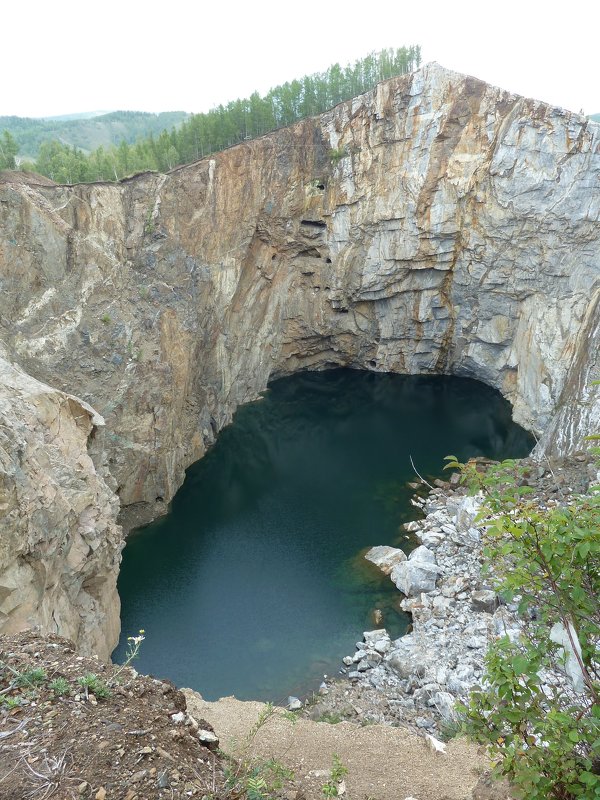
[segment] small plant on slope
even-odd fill
[[[268,800],[273,797],[283,788],[287,781],[293,780],[294,776],[293,772],[275,759],[257,760],[250,757],[249,752],[251,745],[259,731],[273,718],[277,715],[275,709],[271,703],[267,703],[259,714],[257,720],[244,738],[236,755],[237,761],[231,759],[229,767],[225,768],[226,784],[231,798],[238,798],[244,796],[249,800]]]
[[[55,679],[48,684],[48,688],[53,691],[56,696],[64,696],[70,694],[70,686],[68,681],[64,677],[60,677]]]
[[[97,699],[107,699],[111,697],[111,692],[103,681],[96,675],[91,673],[90,673],[78,678],[77,682],[85,691],[86,699],[88,699],[90,691]]]
[[[144,629],[140,629],[137,636],[128,636],[127,641],[128,642],[125,656],[125,660],[118,670],[113,675],[109,681],[107,685],[114,686],[123,670],[131,664],[134,659],[138,657],[141,648],[141,644],[145,639],[145,633]]]
[[[348,773],[348,769],[342,763],[338,755],[333,753],[332,762],[329,779],[322,785],[322,794],[327,798],[338,797],[340,794],[340,785],[343,781],[344,776]]]

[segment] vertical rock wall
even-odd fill
[[[118,640],[120,607],[116,584],[121,548],[121,530],[116,524],[118,503],[87,451],[88,440],[103,422],[87,404],[37,381],[0,358],[0,627],[6,634],[37,624],[44,633],[59,633],[76,641],[84,652],[94,652],[107,659]]]
[[[107,464],[122,505],[149,517],[161,512],[183,480],[185,468],[203,454],[240,403],[256,398],[270,379],[299,370],[339,366],[408,373],[449,373],[477,378],[499,389],[513,403],[515,419],[542,437],[540,452],[575,450],[599,421],[598,401],[588,384],[597,374],[600,229],[600,127],[577,115],[516,96],[433,64],[414,74],[391,80],[321,116],[272,133],[165,175],[145,174],[115,185],[48,186],[7,176],[0,183],[0,337],[10,357],[35,378],[91,404],[107,421],[105,437],[90,444],[90,453]]]

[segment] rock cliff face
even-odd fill
[[[83,651],[94,652],[107,659],[117,640],[120,626],[116,581],[121,548],[121,534],[116,522],[118,502],[101,477],[87,451],[88,439],[103,421],[86,403],[42,384],[0,358],[0,531],[0,626],[3,632],[11,633],[36,624],[47,632],[60,632],[79,643]]]
[[[441,372],[474,377],[500,389],[513,404],[516,420],[545,438],[545,449],[575,449],[600,416],[587,387],[597,357],[600,281],[600,128],[583,117],[502,91],[432,64],[320,115],[164,175],[146,174],[116,185],[46,186],[6,180],[0,185],[0,335],[12,358],[33,376],[92,404],[108,423],[103,445],[121,502],[154,516],[175,493],[189,464],[201,456],[239,404],[257,397],[270,379],[302,369],[320,369],[337,365],[406,373]]]

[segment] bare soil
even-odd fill
[[[488,782],[488,763],[483,751],[461,739],[448,742],[446,754],[431,752],[424,737],[406,728],[350,723],[331,724],[289,714],[283,709],[267,710],[264,704],[226,698],[211,704],[190,690],[179,691],[172,683],[137,674],[133,669],[104,664],[95,657],[79,656],[70,642],[58,636],[42,636],[30,631],[0,638],[0,799],[5,800],[169,800],[194,797],[210,800],[238,800],[252,798],[292,800],[323,800],[332,786],[348,800],[504,800],[509,797],[504,787]],[[199,741],[197,729],[212,731],[215,726],[222,750],[212,743],[209,750]],[[334,755],[348,772],[341,783],[331,780]],[[94,676],[96,690],[83,688],[79,680]],[[187,724],[177,724],[172,715],[182,712]]]
[[[348,772],[344,779],[345,796],[350,800],[472,800],[503,800],[510,797],[505,786],[489,783],[489,762],[481,749],[463,739],[449,741],[445,755],[433,752],[428,746],[425,738],[407,729],[381,725],[361,725],[348,722],[331,724],[300,717],[296,719],[282,709],[276,709],[256,732],[256,724],[265,710],[264,704],[256,702],[243,702],[231,697],[207,703],[198,693],[183,689],[192,715],[210,718],[221,738],[221,746],[227,754],[240,761],[251,760],[258,764],[273,759],[293,771],[296,797],[308,800],[324,800],[324,785],[329,781],[335,754]]]
[[[186,708],[185,696],[170,683],[137,674],[128,667],[117,674],[119,667],[104,664],[96,658],[78,656],[70,642],[58,636],[40,637],[31,631],[0,638],[0,799],[5,800],[74,800],[152,800],[210,796],[216,798],[225,797],[223,760],[220,755],[203,747],[192,727],[174,724],[170,716]],[[77,679],[96,674],[101,686],[109,685],[110,696],[105,700],[80,686]],[[60,696],[48,686],[56,678],[65,678],[69,689]],[[198,719],[200,728],[212,730],[208,723]]]

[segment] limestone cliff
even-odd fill
[[[83,652],[94,652],[107,659],[118,640],[120,624],[116,581],[121,548],[121,534],[116,522],[118,503],[97,470],[87,451],[88,439],[103,421],[86,403],[42,384],[0,358],[0,580],[0,627],[4,633],[13,633],[35,624],[47,632],[59,632],[79,644]]]
[[[511,94],[432,64],[411,75],[393,79],[323,115],[261,137],[165,175],[145,174],[115,185],[50,186],[7,179],[0,185],[0,335],[14,360],[35,377],[90,403],[108,422],[103,446],[121,503],[157,514],[182,482],[185,468],[203,454],[240,403],[255,398],[272,378],[303,369],[320,369],[336,365],[406,373],[442,372],[475,377],[499,389],[513,404],[517,420],[538,434],[548,431],[544,448],[576,449],[600,415],[586,388],[597,358],[600,232],[600,127],[583,117]]]

